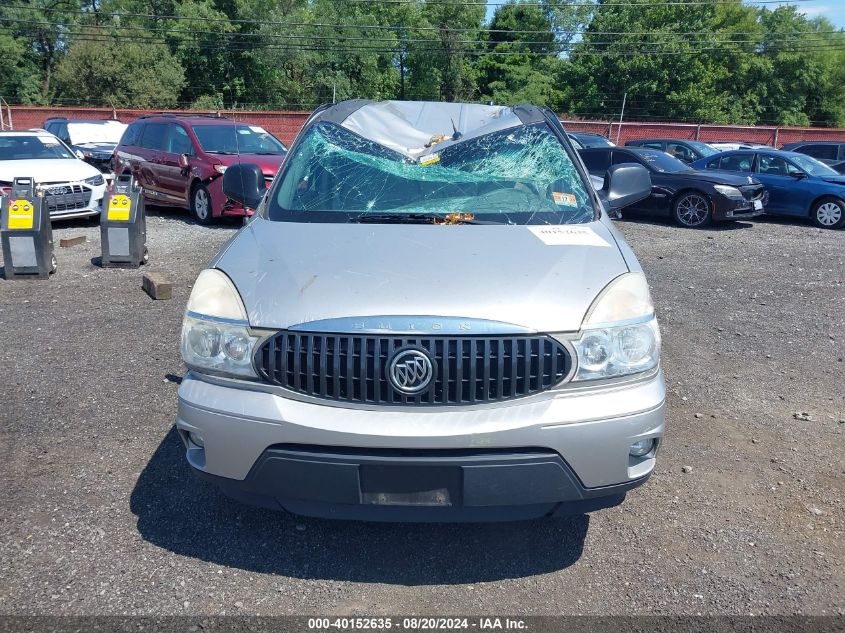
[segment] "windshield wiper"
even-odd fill
[[[461,217],[457,214],[439,215],[435,214],[403,213],[363,213],[349,219],[348,223],[374,223],[417,224],[456,224],[479,225],[498,225],[503,223],[497,222],[477,220],[467,217]]]

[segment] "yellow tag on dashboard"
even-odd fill
[[[130,213],[131,205],[130,199],[127,195],[121,194],[115,194],[110,197],[108,210],[107,219],[111,221],[128,221]]]
[[[8,208],[8,229],[32,229],[34,222],[34,209],[32,204],[29,200],[23,199],[17,200],[10,200]]]

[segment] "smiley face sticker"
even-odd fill
[[[34,211],[32,203],[28,200],[24,199],[9,200],[8,215],[8,229],[32,229],[34,222]]]
[[[107,220],[114,221],[128,221],[129,219],[131,204],[129,196],[122,194],[113,194],[109,201]]]

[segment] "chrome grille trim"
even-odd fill
[[[45,183],[40,186],[44,196],[44,202],[50,214],[59,214],[87,208],[89,204],[91,195],[91,190],[79,184],[61,183]],[[56,190],[61,190],[61,193],[51,193],[51,189]]]
[[[254,361],[257,372],[264,381],[307,396],[352,404],[449,406],[481,404],[515,399],[543,392],[562,382],[569,374],[572,362],[569,351],[560,341],[543,334],[500,336],[365,335],[360,334],[281,331],[263,340],[255,352]],[[407,395],[395,390],[388,381],[387,365],[396,350],[412,345],[426,351],[432,360],[434,376],[430,387],[419,394]]]

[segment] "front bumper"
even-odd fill
[[[714,212],[714,220],[731,220],[748,219],[760,216],[765,213],[762,202],[762,200],[749,200],[745,199],[739,200],[730,199],[720,195],[721,200],[716,202]]]
[[[266,385],[196,376],[189,372],[180,386],[177,428],[185,443],[188,462],[198,474],[217,483],[225,493],[248,502],[315,516],[385,520],[455,520],[522,519],[554,513],[584,512],[619,503],[627,490],[643,483],[654,469],[656,449],[641,459],[629,456],[630,443],[652,437],[659,442],[663,435],[665,390],[662,373],[632,383],[545,392],[522,400],[475,407],[383,409],[347,408],[293,399]],[[187,439],[190,432],[202,438],[202,448]]]

